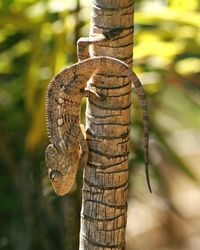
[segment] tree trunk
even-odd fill
[[[130,124],[131,88],[131,84],[122,72],[117,73],[111,69],[106,69],[95,73],[89,83],[89,87],[99,93],[107,96],[102,106],[88,101],[86,111],[86,125],[87,139],[90,151],[89,156],[88,165],[84,172],[81,221],[80,246],[80,250],[114,250],[125,249],[125,233],[127,218],[128,169],[129,139]],[[133,35],[133,0],[93,0],[90,35],[94,35],[98,33],[105,34],[112,30],[119,30],[121,31],[109,40],[91,45],[90,52],[90,56],[110,56],[124,61],[132,68]]]

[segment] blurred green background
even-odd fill
[[[200,190],[199,186],[200,174],[200,17],[200,0],[185,1],[177,0],[136,0],[135,30],[134,69],[143,83],[148,97],[150,116],[150,157],[153,194],[149,194],[145,182],[143,159],[141,112],[137,98],[133,95],[133,116],[131,138],[129,207],[127,233],[127,250],[157,250],[200,250]],[[76,62],[76,42],[79,37],[88,35],[91,1],[65,0],[0,0],[0,167],[0,249],[11,250],[62,250],[78,250],[79,217],[81,202],[81,172],[78,177],[78,184],[70,194],[62,198],[56,197],[48,181],[44,159],[44,152],[48,143],[45,124],[45,91],[50,78],[65,66]]]

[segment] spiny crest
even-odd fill
[[[54,81],[54,77],[49,83],[47,87],[45,99],[45,108],[46,106],[45,117],[46,123],[47,135],[50,140],[51,143],[52,141],[52,139],[50,133],[50,126],[48,114],[49,110],[48,112],[49,106],[49,101],[50,99],[49,92],[53,90],[51,89],[52,81]]]

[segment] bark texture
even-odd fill
[[[120,250],[125,249],[125,233],[127,218],[128,167],[129,142],[131,95],[131,84],[126,76],[122,72],[114,73],[112,69],[107,68],[94,74],[88,85],[92,89],[98,93],[107,97],[101,106],[98,102],[88,102],[86,110],[86,124],[87,138],[90,151],[88,165],[84,172],[81,221],[80,246],[80,250]],[[113,29],[120,30],[119,33],[109,40],[90,45],[90,56],[110,56],[124,61],[132,68],[133,35],[133,0],[93,0],[90,35],[93,36],[98,33],[107,33]]]

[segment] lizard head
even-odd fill
[[[55,193],[62,196],[70,191],[73,185],[76,175],[78,167],[79,158],[79,154],[77,154],[77,156],[73,154],[59,154],[56,148],[51,144],[47,147],[45,154],[46,163],[48,168],[48,175],[51,182],[53,186]]]

